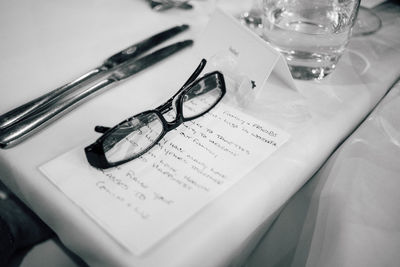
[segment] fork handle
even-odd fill
[[[103,70],[100,68],[96,68],[82,75],[76,79],[60,87],[26,103],[18,107],[11,110],[0,116],[0,131],[8,127],[9,127],[27,117],[27,116],[48,105],[54,101],[59,97],[65,94],[73,88],[96,75]]]

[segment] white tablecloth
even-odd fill
[[[314,266],[343,266],[378,266],[397,267],[400,261],[400,197],[399,193],[400,179],[400,82],[395,86],[360,127],[346,140],[304,187],[291,198],[249,259],[246,266]]]
[[[53,124],[32,138],[12,149],[0,151],[0,179],[38,214],[59,236],[65,245],[93,266],[240,266],[246,259],[286,202],[308,181],[334,150],[354,129],[384,95],[400,73],[400,38],[398,8],[389,8],[380,13],[384,20],[384,26],[379,32],[371,36],[354,38],[335,72],[322,82],[296,82],[300,92],[270,90],[266,87],[259,100],[265,105],[256,105],[247,112],[287,130],[291,135],[291,140],[222,196],[204,209],[148,252],[140,256],[133,255],[119,245],[60,192],[38,171],[37,167],[76,146],[97,138],[92,128],[98,124],[113,124],[131,115],[160,103],[171,95],[176,88],[162,90],[148,85],[155,82],[149,70],[117,87],[98,96]],[[188,22],[193,30],[181,36],[195,38],[207,21],[209,9],[205,2],[197,2],[193,11],[174,10],[161,14],[151,11],[145,1],[120,0],[116,1],[43,1],[22,1],[0,2],[0,93],[0,114],[68,81],[100,63],[102,59],[133,43],[170,26]],[[162,64],[156,68],[162,68],[164,64],[175,64],[174,59]],[[177,71],[183,68],[175,65]]]
[[[342,144],[321,168],[288,202],[248,259],[246,266],[308,266],[343,266],[383,266],[392,267],[399,266],[400,258],[400,214],[398,189],[400,185],[400,82],[397,82],[390,91],[352,135]],[[386,20],[386,25],[393,25],[399,22],[399,17],[394,15],[399,11],[399,7],[385,5],[374,9]]]

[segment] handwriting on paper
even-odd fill
[[[141,253],[153,245],[222,193],[264,160],[288,139],[288,135],[280,130],[243,113],[227,105],[220,103],[212,110],[199,119],[186,122],[165,136],[155,147],[139,158],[118,167],[102,171],[91,168],[83,157],[79,157],[82,148],[71,151],[42,166],[41,169],[55,184],[120,242],[136,253]]]

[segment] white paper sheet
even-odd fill
[[[264,122],[258,120],[224,103],[219,103],[215,108],[201,118],[185,123],[166,135],[159,144],[142,157],[113,169],[102,171],[91,167],[86,160],[82,147],[78,147],[43,165],[39,168],[54,184],[119,242],[135,254],[141,254],[166,236],[234,184],[288,140],[288,134]]]

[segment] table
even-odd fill
[[[363,123],[345,141],[319,170],[287,203],[268,231],[254,250],[246,263],[246,267],[259,266],[397,266],[400,260],[398,252],[400,248],[399,228],[400,214],[398,189],[399,185],[399,137],[400,121],[397,115],[400,107],[400,82],[394,86]]]
[[[0,179],[56,232],[65,245],[92,266],[241,266],[246,260],[285,204],[312,176],[327,159],[338,145],[350,134],[386,93],[400,73],[398,65],[400,54],[399,9],[390,3],[378,10],[383,19],[384,27],[372,36],[353,38],[347,52],[340,62],[334,74],[321,82],[295,82],[300,93],[282,94],[267,91],[259,97],[269,105],[253,107],[249,112],[291,133],[291,140],[223,195],[146,254],[135,256],[123,249],[87,217],[49,182],[38,170],[39,166],[80,144],[96,138],[93,127],[100,123],[112,124],[167,98],[175,89],[160,91],[155,88],[144,91],[138,89],[152,81],[151,72],[147,72],[93,99],[56,122],[32,138],[12,149],[0,151]],[[0,2],[0,36],[2,40],[0,44],[0,69],[1,113],[59,86],[98,64],[100,60],[131,44],[133,40],[140,40],[165,27],[188,22],[193,28],[184,36],[195,38],[206,24],[209,14],[205,2],[199,2],[193,11],[174,10],[161,14],[151,11],[144,1],[52,1],[44,0],[33,2],[22,1]]]

